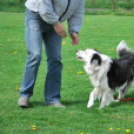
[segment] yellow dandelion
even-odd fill
[[[110,132],[113,128],[111,128],[113,127],[109,128]]]
[[[79,133],[82,134],[83,134],[83,132]]]
[[[111,119],[112,118],[115,116],[111,115]]]
[[[20,39],[16,40],[19,41],[20,41]]]
[[[133,10],[134,12],[134,7]]]
[[[126,132],[129,133],[130,131],[130,129],[126,129]]]
[[[19,91],[20,89],[20,87],[18,86],[16,86],[15,91]]]
[[[78,74],[83,74],[85,72],[80,71],[78,72],[76,73]]]
[[[119,37],[119,34],[117,34],[117,37]]]
[[[36,126],[34,124],[33,126],[33,130],[36,130]]]
[[[63,42],[62,41],[62,45],[65,45],[67,43]]]
[[[118,131],[120,131],[120,128],[115,129]]]

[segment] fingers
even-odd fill
[[[54,28],[58,36],[62,38],[66,38],[67,36],[66,30],[65,29],[62,23],[58,22],[60,23],[56,23],[58,24],[54,25]]]
[[[74,34],[71,34],[72,41],[72,45],[76,45],[79,44],[79,38],[77,34],[76,33],[72,33]]]
[[[67,34],[65,30],[64,32],[62,32],[58,33],[58,36],[62,38],[66,38],[67,36]]]
[[[72,43],[72,45],[76,45],[79,44],[79,40],[73,40]]]

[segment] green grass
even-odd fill
[[[85,15],[84,19],[83,26],[79,35],[80,39],[80,44],[76,46],[72,46],[69,35],[67,39],[63,39],[62,51],[63,63],[62,79],[61,96],[62,96],[61,101],[67,107],[66,109],[49,107],[45,107],[43,103],[44,102],[44,98],[43,94],[44,90],[44,85],[46,70],[46,58],[45,53],[43,48],[42,56],[43,56],[34,90],[34,94],[30,100],[30,108],[26,109],[23,109],[17,106],[17,102],[19,98],[19,89],[15,86],[20,86],[22,79],[23,72],[27,55],[27,51],[25,43],[24,26],[24,14],[12,14],[0,13],[0,71],[0,118],[0,134],[32,134],[36,133],[41,134],[88,134],[86,133],[95,134],[126,134],[126,129],[130,129],[130,134],[134,133],[134,129],[133,125],[134,121],[134,101],[124,102],[118,102],[120,103],[113,102],[111,105],[100,110],[98,108],[100,104],[100,101],[95,101],[95,105],[90,109],[86,108],[88,100],[89,94],[93,89],[88,76],[83,69],[83,63],[77,60],[75,53],[78,49],[84,50],[87,48],[94,48],[103,53],[113,58],[118,57],[116,50],[117,46],[121,40],[126,40],[130,48],[134,51],[134,29],[133,31],[134,23],[134,18],[129,16],[128,17],[106,16],[87,16]],[[133,87],[131,89],[126,97],[132,97],[134,93]],[[37,128],[35,132],[32,128],[35,124]],[[81,74],[78,74],[78,72],[85,72]],[[115,130],[120,127],[120,131]],[[109,130],[110,127],[113,130]]]
[[[106,8],[111,9],[112,7],[112,1],[110,0],[93,0],[93,4],[92,5],[92,0],[85,0],[85,4],[86,2],[85,7],[88,8],[92,8],[90,7],[95,8]],[[115,8],[121,8],[130,9],[134,8],[134,1],[132,0],[114,0],[114,4]]]
[[[114,3],[115,11],[113,14],[112,5],[112,0],[93,0],[93,2],[92,4],[92,0],[85,0],[85,6],[86,10],[85,14],[92,15],[110,15],[112,14],[117,15],[134,16],[134,0],[114,0]],[[25,8],[24,3],[25,5],[25,0],[23,0],[21,1],[23,2],[19,2],[22,0],[4,0],[0,0],[0,11],[3,12],[10,12],[15,13],[15,12],[19,13],[23,13],[25,12]]]

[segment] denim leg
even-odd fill
[[[32,13],[27,11],[26,14],[25,18],[26,34],[26,42],[27,46],[28,54],[25,67],[23,78],[21,86],[20,94],[21,98],[22,96],[26,98],[31,98],[29,97],[33,95],[33,89],[35,82],[38,69],[38,68],[40,64],[41,59],[42,43],[42,36],[40,28],[39,20],[35,18],[38,18],[38,16],[33,14]]]
[[[47,58],[47,71],[45,85],[45,104],[52,104],[56,102],[60,102],[60,96],[61,80],[62,63],[61,62],[61,39],[56,33],[53,27],[53,25],[50,30],[49,28],[49,32],[45,33],[44,33],[43,37],[45,45],[45,47]]]

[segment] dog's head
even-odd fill
[[[107,71],[109,67],[109,62],[110,64],[111,60],[108,56],[101,54],[97,51],[92,49],[86,49],[86,51],[77,51],[76,53],[78,61],[79,60],[83,61],[85,63],[84,67],[86,72],[91,75],[97,72],[99,73],[99,77],[101,77],[101,75],[105,72],[103,71]]]

